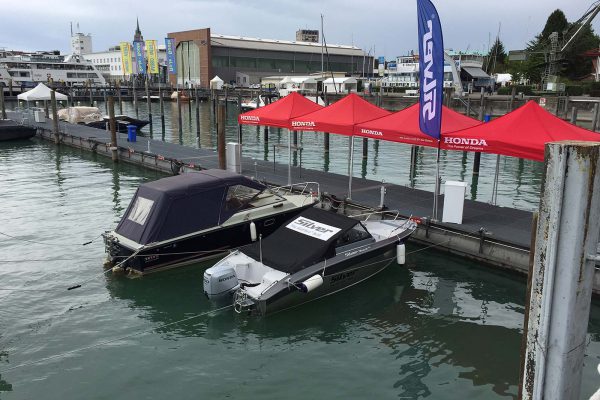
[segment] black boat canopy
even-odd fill
[[[294,273],[325,259],[335,255],[335,241],[346,232],[359,223],[357,220],[342,215],[316,208],[309,208],[288,221],[262,241],[262,260],[263,264],[283,272]],[[261,246],[259,241],[240,248],[240,251],[256,260],[260,260]]]
[[[140,244],[146,244],[161,241],[191,233],[221,224],[237,211],[224,206],[228,187],[242,185],[262,192],[266,187],[260,183],[240,175],[218,169],[187,173],[161,179],[141,185],[138,189],[127,210],[115,231],[119,234]]]

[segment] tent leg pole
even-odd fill
[[[291,140],[292,137],[291,134],[291,130],[288,129],[288,185],[290,185],[290,191],[291,189],[292,182],[291,175],[292,151]]]
[[[438,200],[440,192],[440,174],[439,170],[440,158],[440,147],[438,143],[436,164],[436,168],[434,196],[433,206],[432,219],[434,221],[438,221]]]
[[[497,205],[498,184],[499,175],[499,171],[500,155],[497,155],[496,167],[494,181],[492,196],[492,201],[493,205]]]
[[[350,136],[349,139],[350,143],[349,148],[349,161],[348,170],[349,178],[348,189],[348,193],[347,197],[350,201],[352,197],[352,185],[353,167],[353,163],[354,143],[353,136]]]

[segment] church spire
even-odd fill
[[[136,17],[136,29],[134,35],[134,41],[144,41],[143,36],[139,27],[139,19],[140,18]]]

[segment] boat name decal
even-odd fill
[[[369,247],[365,247],[349,251],[344,253],[344,256],[347,257],[353,256],[360,253],[364,252],[370,249],[370,245]]]
[[[256,116],[243,115],[239,117],[241,118],[239,119],[246,121],[251,121],[260,122],[260,117]]]
[[[335,283],[342,280],[350,278],[354,276],[356,272],[356,270],[355,270],[347,272],[338,274],[339,275],[332,276],[331,280],[331,284]]]
[[[286,227],[302,234],[316,238],[320,240],[326,241],[340,231],[341,229],[331,226],[306,218],[302,217],[298,217],[293,221],[289,223]]]
[[[365,128],[361,129],[361,133],[366,134],[377,136],[383,136],[383,133],[379,131],[368,129],[363,129]]]
[[[316,126],[315,122],[311,121],[292,121],[292,127],[314,127]]]
[[[486,141],[485,139],[469,138],[448,137],[444,137],[444,143],[447,144],[459,145],[482,146],[488,146]]]

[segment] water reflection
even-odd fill
[[[519,353],[523,310],[524,283],[507,274],[492,272],[474,264],[460,265],[457,260],[446,259],[442,262],[423,253],[412,258],[409,268],[393,265],[384,272],[353,288],[297,308],[263,318],[239,316],[229,309],[216,315],[158,329],[168,340],[176,340],[180,337],[201,337],[217,341],[232,349],[248,345],[248,338],[264,347],[281,347],[289,350],[318,351],[320,344],[350,344],[360,349],[375,348],[381,363],[395,365],[396,381],[391,389],[397,396],[424,397],[437,393],[440,382],[432,383],[441,372],[447,380],[466,379],[476,386],[489,386],[497,395],[515,397],[518,380]],[[129,306],[158,325],[168,324],[210,310],[212,306],[202,295],[202,273],[211,262],[137,279],[109,279],[107,288],[112,297],[128,302]]]

